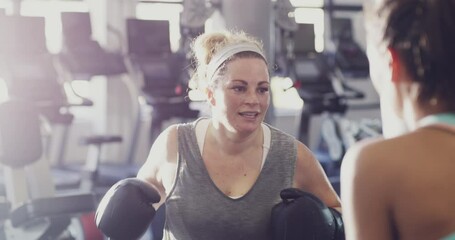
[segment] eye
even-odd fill
[[[244,86],[233,86],[232,89],[236,92],[245,92],[246,91],[246,87]]]
[[[257,91],[260,93],[266,93],[270,90],[269,89],[268,87],[260,87],[260,89],[259,87]]]

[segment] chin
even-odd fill
[[[236,124],[237,126],[236,130],[237,129],[240,132],[253,132],[257,130],[260,127],[263,120],[263,119],[258,117],[257,119],[245,121],[245,120],[240,121]]]

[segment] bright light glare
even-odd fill
[[[283,91],[284,90],[291,88],[293,86],[293,82],[291,78],[287,77],[283,79],[282,79],[281,83]]]
[[[324,4],[324,0],[290,0],[290,1],[293,6],[300,7],[322,7]]]
[[[273,77],[271,80],[271,93],[274,95],[272,96],[274,107],[281,109],[296,110],[300,110],[303,106],[303,102],[295,88],[289,88],[290,83],[292,87],[292,80],[289,78]]]
[[[83,97],[88,98],[90,97],[90,82],[85,80],[72,80],[69,84],[71,84],[70,87],[66,81],[65,83],[65,92],[67,92],[67,94],[74,91],[75,92],[79,95]]]
[[[9,14],[12,12],[12,1],[0,0],[0,11],[4,11],[4,13]]]
[[[296,8],[295,13],[295,19],[297,23],[305,23],[314,24],[315,30],[315,47],[316,51],[321,52],[323,51],[324,47],[324,13],[323,9],[317,8]]]
[[[62,28],[61,24],[60,17],[61,12],[65,12],[69,11],[74,12],[88,12],[88,7],[85,2],[73,1],[33,1],[29,0],[21,2],[21,15],[26,16],[41,16],[45,17],[45,26],[46,24],[45,32],[47,45],[49,52],[54,53],[59,52],[62,46]]]
[[[191,101],[204,101],[206,100],[206,96],[205,95],[202,91],[198,90],[190,90],[188,93],[188,97],[189,97]]]

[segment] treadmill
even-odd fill
[[[0,76],[6,80],[9,97],[33,102],[38,108],[41,115],[53,126],[66,128],[73,120],[73,116],[68,109],[72,107],[91,105],[87,100],[77,104],[71,104],[67,100],[65,92],[54,64],[54,56],[47,51],[44,31],[45,27],[44,18],[40,17],[8,16],[4,16],[0,18],[0,32],[2,36],[0,40]],[[68,172],[62,172],[56,169],[54,170],[54,182],[57,187],[63,189],[72,189],[78,187],[81,179],[80,174]],[[65,143],[65,132],[64,130],[59,141],[61,150],[64,151]],[[47,142],[45,146],[50,146],[52,143]],[[45,149],[46,153],[50,149]]]
[[[107,51],[96,41],[92,39],[92,35],[91,20],[89,12],[62,12],[61,15],[63,34],[63,49],[58,55],[58,59],[64,70],[70,77],[69,81],[76,80],[84,80],[89,81],[95,76],[106,76],[109,82],[110,77],[123,76],[122,80],[129,81],[125,76],[129,74],[122,54],[117,52]],[[85,189],[98,189],[102,192],[113,184],[122,179],[136,176],[139,169],[138,165],[134,163],[134,154],[138,132],[139,116],[136,116],[132,127],[132,135],[124,158],[121,163],[109,163],[101,159],[102,147],[107,144],[118,144],[124,142],[124,138],[120,135],[104,134],[98,134],[85,137],[79,141],[82,144],[88,146],[88,155],[84,166],[74,166],[66,164],[63,159],[58,163],[60,167],[66,169],[81,170],[85,173],[83,187]],[[124,84],[132,84],[131,81]]]
[[[172,118],[185,119],[193,119],[199,117],[199,111],[190,108],[190,102],[187,96],[188,80],[188,76],[186,71],[187,57],[185,53],[180,52],[172,53],[170,45],[169,21],[153,20],[148,20],[131,18],[126,21],[127,28],[128,50],[128,57],[134,69],[142,77],[143,83],[141,89],[147,104],[152,107],[152,119],[150,137],[150,141],[153,142],[162,130],[164,122]]]

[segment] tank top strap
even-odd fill
[[[435,128],[449,132],[454,133],[455,135],[455,113],[443,113],[439,114],[436,114],[427,116],[418,121],[417,127],[419,128],[430,127]]]

